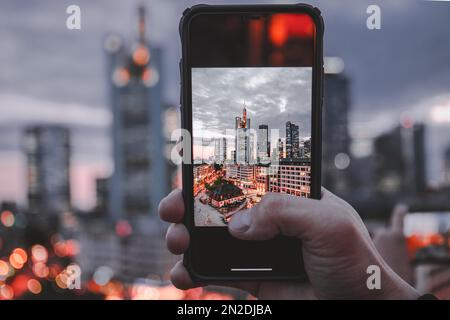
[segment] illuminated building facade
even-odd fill
[[[269,175],[268,187],[270,192],[278,192],[305,197],[309,197],[310,193],[310,178],[311,174],[310,163],[309,161],[297,160],[284,159],[277,165],[271,167],[272,174]]]

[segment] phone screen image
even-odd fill
[[[225,226],[236,212],[256,205],[267,192],[277,192],[303,197],[310,197],[311,147],[311,107],[312,67],[248,67],[246,68],[192,68],[193,159],[194,157],[193,174],[194,219],[196,227]]]
[[[407,242],[408,251],[411,258],[417,261],[450,261],[450,212],[418,212],[406,215],[404,222],[404,232]]]

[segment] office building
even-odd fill
[[[162,65],[162,53],[160,49],[150,46],[145,34],[145,11],[142,6],[139,10],[139,37],[129,49],[118,36],[111,35],[106,39],[105,46],[108,57],[108,75],[113,118],[112,130],[114,170],[110,180],[109,205],[111,218],[115,220],[125,217],[131,218],[135,216],[148,215],[156,217],[158,204],[171,187],[169,168],[164,147],[165,139],[163,132],[163,125],[162,82],[159,76]]]
[[[296,159],[300,158],[299,145],[299,126],[289,121],[286,124],[286,158],[291,159]]]
[[[260,163],[268,163],[270,160],[270,149],[269,130],[268,125],[259,125],[257,135],[257,162]]]
[[[28,205],[28,209],[31,214],[36,214],[44,216],[51,215],[57,215],[70,209],[70,158],[71,154],[70,149],[70,134],[67,128],[56,126],[36,126],[25,129],[24,145],[27,161]]]
[[[297,159],[282,159],[278,165],[271,166],[268,181],[268,192],[276,192],[305,197],[310,197],[310,191],[311,163],[308,161]]]
[[[425,128],[424,124],[417,124],[410,127],[400,126],[376,138],[374,142],[374,156],[373,154],[375,187],[377,193],[387,195],[410,195],[424,193],[426,186],[425,142],[424,144]]]
[[[227,160],[227,142],[226,138],[216,138],[214,141],[214,159],[215,163],[222,164]]]
[[[282,139],[280,138],[278,139],[277,148],[278,160],[284,159],[285,157],[284,147],[284,143]]]
[[[345,155],[351,160],[350,149],[350,138],[348,130],[348,117],[350,109],[350,83],[347,77],[343,74],[326,74],[324,81],[324,95],[322,125],[322,182],[324,186],[339,195],[345,195],[350,192],[351,182],[350,167],[340,167],[336,166],[337,161],[339,156]]]
[[[253,146],[252,146],[254,142],[251,137],[250,130],[251,119],[247,117],[247,112],[245,106],[243,109],[243,117],[235,117],[235,134],[236,164],[247,164],[253,160]]]

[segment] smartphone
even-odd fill
[[[404,235],[406,239],[408,252],[413,262],[418,263],[450,263],[450,212],[440,211],[424,212],[415,212],[405,215],[403,226],[404,230]]]
[[[309,5],[297,4],[293,5],[241,5],[231,6],[199,5],[185,10],[180,23],[182,58],[180,62],[182,127],[189,132],[191,151],[183,163],[183,194],[186,208],[185,223],[191,235],[190,247],[184,258],[184,263],[194,279],[206,281],[234,280],[297,279],[305,278],[301,246],[299,239],[281,236],[265,241],[243,241],[230,236],[226,226],[236,212],[257,205],[267,192],[278,192],[300,197],[320,198],[321,146],[321,122],[323,63],[322,43],[324,26],[320,11]]]

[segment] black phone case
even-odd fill
[[[192,107],[185,102],[190,95],[191,88],[187,86],[187,68],[189,68],[186,57],[188,53],[189,44],[187,40],[188,34],[188,25],[191,18],[200,13],[225,13],[250,12],[255,11],[305,13],[310,14],[316,25],[316,52],[313,70],[313,91],[317,93],[313,96],[312,129],[311,143],[313,147],[312,162],[313,168],[311,176],[311,198],[320,199],[321,195],[321,167],[322,145],[322,127],[323,83],[323,42],[324,24],[320,9],[308,4],[299,3],[287,5],[280,4],[268,5],[213,5],[199,4],[184,10],[179,26],[182,49],[182,57],[179,62],[180,76],[180,105],[182,128],[188,130],[191,134],[192,116]],[[250,278],[233,276],[227,277],[219,277],[204,276],[194,271],[190,259],[190,249],[183,256],[183,262],[194,281],[244,281],[248,280],[255,281],[268,280],[303,280],[307,278],[306,274],[295,277],[266,276],[259,278],[252,277]],[[182,163],[182,181],[183,195],[186,213],[184,222],[190,233],[194,226],[192,192],[192,176],[193,164]]]

